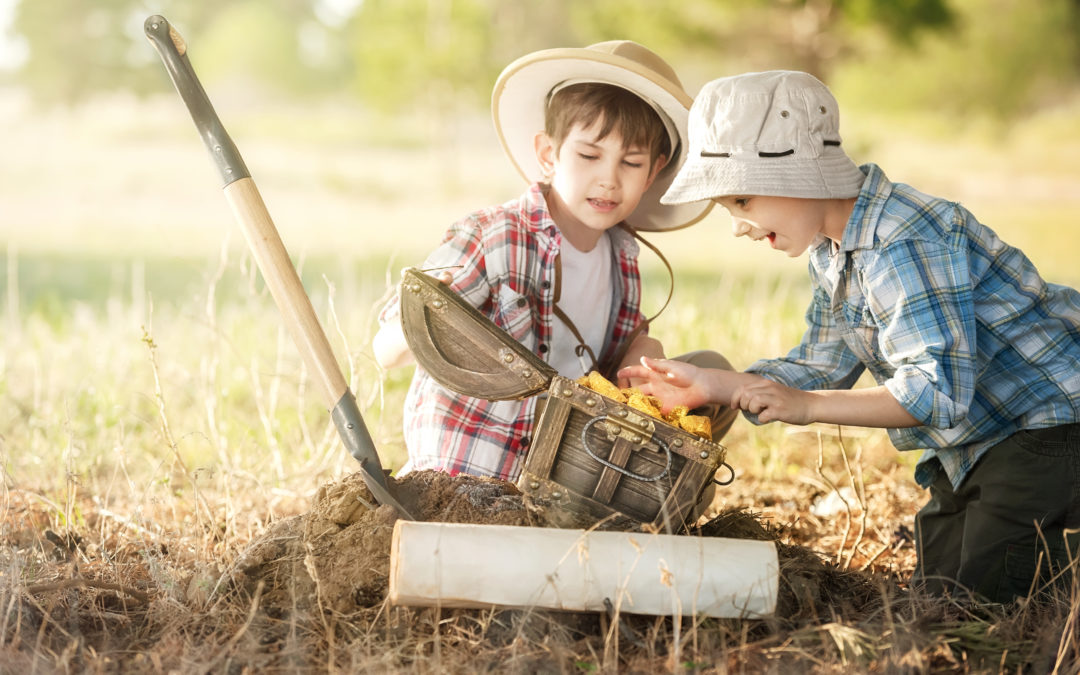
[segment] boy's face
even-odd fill
[[[726,196],[713,199],[730,211],[734,236],[746,236],[756,241],[765,240],[775,249],[785,252],[791,257],[796,257],[805,252],[819,234],[829,234],[824,231],[826,220],[826,204],[824,200],[800,198],[765,196]]]
[[[624,220],[636,209],[642,197],[666,162],[664,156],[651,163],[648,147],[623,147],[622,135],[615,129],[602,139],[596,138],[603,121],[598,119],[591,127],[586,128],[579,124],[570,129],[560,149],[555,147],[550,137],[542,133],[536,137],[537,156],[552,186],[547,199],[552,216],[562,232],[578,249],[590,251],[603,232]]]

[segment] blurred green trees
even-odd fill
[[[480,100],[490,92],[491,83],[498,71],[491,56],[497,36],[491,25],[491,11],[493,3],[482,0],[431,1],[427,0],[364,0],[345,28],[344,36],[349,46],[350,64],[353,68],[351,84],[354,91],[373,106],[392,110],[416,103],[434,106],[451,104],[459,100]]]
[[[131,0],[101,0],[97,2],[28,2],[20,0],[16,8],[12,32],[25,40],[29,49],[28,57],[18,75],[40,101],[73,102],[104,89],[116,88],[116,82],[128,82],[134,89],[144,89],[149,85],[144,73],[132,65],[138,60],[132,52],[130,41],[123,34],[133,9]]]
[[[963,20],[951,31],[917,37],[910,49],[900,51],[896,47],[880,46],[859,60],[844,65],[844,81],[851,94],[876,105],[901,112],[912,109],[928,109],[958,120],[980,114],[1003,123],[1034,108],[1055,104],[1076,94],[1080,59],[1080,3],[1075,0],[949,0]]]
[[[269,4],[255,0],[224,0],[188,2],[181,0],[158,0],[150,10],[143,0],[17,0],[11,31],[25,40],[30,53],[17,75],[38,101],[45,103],[73,103],[103,91],[125,90],[140,94],[163,90],[169,86],[160,62],[144,37],[143,22],[150,14],[161,13],[174,25],[191,47],[190,57],[201,76],[206,79],[244,79],[269,89],[293,94],[312,91],[320,80],[321,64],[312,64],[302,48],[302,38],[320,25],[313,0],[280,0]]]
[[[790,68],[807,70],[830,82],[839,76],[863,97],[895,108],[933,106],[958,111],[978,109],[1007,119],[1077,86],[1079,68],[1080,2],[1076,0],[545,0],[277,0],[217,0],[210,2],[159,0],[151,8],[144,0],[17,0],[12,32],[26,41],[30,54],[16,76],[42,103],[74,102],[105,90],[124,90],[141,94],[168,89],[169,83],[142,34],[142,22],[150,13],[161,13],[173,23],[192,47],[191,58],[204,81],[239,83],[293,96],[347,95],[380,110],[483,108],[498,72],[516,57],[539,48],[580,45],[607,39],[630,38],[652,47],[676,66],[689,84],[744,70]]]

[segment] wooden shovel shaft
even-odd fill
[[[365,477],[365,483],[378,503],[392,505],[403,518],[412,520],[413,516],[390,491],[373,441],[360,414],[356,401],[345,380],[298,275],[252,178],[245,177],[227,184],[223,190],[236,219],[241,225],[250,249],[275,302],[283,316],[286,326],[306,363],[315,376],[343,443],[352,455],[359,461]]]
[[[328,409],[332,409],[349,389],[311,304],[261,196],[252,178],[246,177],[231,183],[223,188],[224,194],[237,220],[242,226],[244,235],[265,282],[284,318],[286,327],[318,383],[324,401]]]

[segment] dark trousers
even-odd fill
[[[971,591],[981,600],[1004,602],[1048,590],[1048,582],[1071,584],[1080,532],[1069,532],[1080,527],[1080,423],[1019,432],[989,449],[957,490],[953,489],[943,470],[930,488],[930,499],[916,515],[915,528],[918,562],[912,585],[922,585],[931,592],[957,594]]]

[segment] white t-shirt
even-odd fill
[[[561,297],[556,304],[571,320],[598,359],[601,355],[613,298],[612,277],[612,243],[606,231],[591,251],[581,252],[563,238],[560,252],[561,274]],[[552,345],[548,361],[561,375],[574,378],[584,375],[592,366],[588,352],[578,358],[574,349],[579,343],[570,328],[557,316],[553,316]]]

